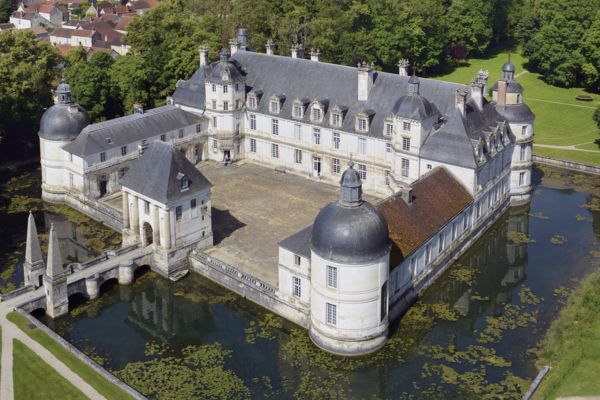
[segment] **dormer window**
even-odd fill
[[[341,114],[339,113],[332,113],[331,116],[331,123],[333,126],[340,127],[341,125],[341,119],[342,121]]]
[[[256,97],[253,96],[248,98],[248,107],[251,109],[256,109],[257,105]]]
[[[183,191],[187,190],[189,187],[189,178],[183,174],[182,173],[178,173],[177,178],[179,179],[180,183],[180,190]]]
[[[228,93],[228,85],[224,85],[223,88],[223,93]]]
[[[216,84],[212,84],[212,92],[216,92]]]
[[[406,121],[404,121],[403,124],[403,130],[406,131],[410,131],[411,129],[411,123]]]
[[[312,109],[311,120],[314,122],[320,122],[322,117],[322,114],[321,109],[318,105],[314,105]]]
[[[386,122],[385,125],[384,131],[384,135],[387,137],[391,137],[393,134],[393,123],[391,122]]]
[[[270,103],[270,112],[273,113],[279,113],[279,101],[273,100],[271,100]]]
[[[303,118],[303,109],[302,105],[298,104],[295,104],[293,107],[293,117],[299,119]]]
[[[368,131],[368,123],[367,118],[362,117],[358,117],[360,118],[357,118],[357,128],[359,131],[364,132]]]

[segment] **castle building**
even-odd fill
[[[532,144],[534,115],[523,101],[523,89],[514,79],[515,67],[509,60],[503,67],[503,77],[492,87],[492,101],[486,99],[488,72],[480,71],[469,86],[408,75],[406,60],[400,60],[398,74],[375,71],[374,65],[342,66],[322,62],[317,49],[305,60],[303,47],[294,44],[291,57],[274,55],[272,40],[268,42],[266,55],[252,51],[246,30],[241,29],[215,62],[208,61],[208,49],[201,46],[199,67],[189,80],[179,81],[166,106],[91,125],[85,112],[70,100],[70,88],[63,82],[57,91],[59,102],[43,115],[40,130],[44,198],[73,206],[122,230],[125,244],[153,245],[156,271],[168,276],[184,263],[186,252],[212,246],[210,184],[192,165],[204,159],[227,163],[245,160],[341,187],[339,200],[324,207],[310,226],[279,242],[277,301],[301,313],[279,313],[307,328],[314,343],[328,351],[349,356],[376,351],[386,342],[388,327],[447,266],[511,206],[527,202],[531,196]],[[123,192],[123,212],[118,215],[96,200]],[[384,199],[373,204],[363,200],[363,192]]]

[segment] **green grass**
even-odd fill
[[[101,394],[108,399],[113,399],[117,400],[126,399],[133,399],[128,395],[112,383],[108,381],[53,339],[44,332],[38,329],[31,329],[29,326],[30,323],[28,319],[16,312],[7,313],[7,319],[15,324],[30,337],[35,340],[47,349]]]
[[[576,148],[581,149],[591,150],[596,151],[600,151],[600,143],[586,143],[588,144],[584,144],[576,146]]]
[[[539,147],[534,145],[534,154],[537,155],[555,158],[558,159],[564,159],[573,161],[589,165],[600,165],[600,153],[584,152],[573,150],[568,150],[547,148]]]
[[[562,146],[575,145],[593,141],[600,138],[599,131],[592,119],[593,112],[600,104],[600,95],[585,93],[582,88],[561,88],[552,86],[544,82],[539,74],[525,71],[526,58],[519,54],[512,54],[512,60],[516,67],[517,81],[525,88],[524,97],[525,101],[536,115],[534,132],[536,143]],[[488,70],[490,74],[489,83],[490,88],[500,78],[502,65],[508,57],[504,52],[484,59],[472,59],[450,73],[435,78],[458,83],[468,84],[480,69]],[[589,94],[595,99],[590,102],[582,102],[575,99],[578,94]],[[578,161],[579,157],[571,152],[565,151],[559,158],[563,158]],[[593,164],[600,164],[600,155]]]
[[[536,399],[553,399],[560,396],[575,396],[600,395],[600,381],[597,376],[600,369],[600,320],[597,316],[600,312],[600,274],[596,273],[584,281],[580,287],[570,295],[568,303],[554,322],[543,340],[542,347],[538,354],[539,358],[538,366],[549,364],[552,368],[536,393]]]
[[[41,359],[31,350],[18,340],[13,339],[13,380],[14,396],[15,400],[76,400],[81,399],[85,400],[87,397]]]

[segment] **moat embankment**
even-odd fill
[[[595,267],[600,231],[600,182],[597,178],[543,167],[535,172],[540,181],[530,207],[511,209],[440,279],[436,282],[394,328],[391,339],[384,349],[368,357],[357,359],[342,359],[326,354],[312,346],[305,330],[285,322],[251,303],[193,274],[178,283],[171,283],[151,273],[143,275],[130,287],[108,287],[99,299],[74,307],[70,315],[48,323],[58,333],[95,358],[125,381],[155,398],[240,398],[251,396],[258,398],[400,398],[412,395],[416,398],[481,398],[486,394],[496,398],[518,398],[536,374],[535,357],[529,350],[535,346],[562,305],[568,291]],[[24,240],[24,222],[20,231],[16,240]]]

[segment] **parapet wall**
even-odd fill
[[[278,289],[258,279],[247,274],[232,266],[196,250],[190,256],[190,266],[192,270],[209,279],[229,289],[243,297],[248,299],[272,312],[305,328],[308,329],[309,325],[309,317],[308,310],[295,307],[288,303],[278,296]]]
[[[567,169],[575,171],[598,175],[600,175],[600,167],[579,163],[571,161],[556,159],[548,157],[536,155],[533,155],[533,161],[537,163],[549,165]]]

